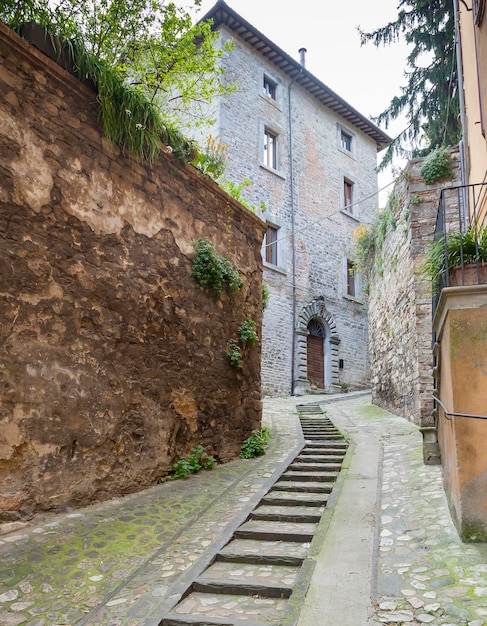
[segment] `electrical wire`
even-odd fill
[[[295,230],[294,234],[301,233],[313,228],[326,220],[329,220],[336,224],[331,218],[339,214],[343,213],[344,209],[338,209],[333,212],[320,218],[301,228]],[[397,181],[392,181],[375,192],[348,205],[346,209],[354,209],[352,208],[374,197],[376,197],[383,191],[395,183]],[[289,233],[269,243],[265,243],[265,248],[286,240],[290,238],[291,234]]]

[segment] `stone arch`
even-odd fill
[[[335,386],[339,386],[339,369],[338,348],[340,341],[333,316],[326,309],[324,299],[316,299],[304,307],[299,314],[296,329],[296,355],[297,359],[296,368],[296,379],[294,387],[295,395],[301,395],[309,389],[307,358],[307,338],[309,334],[308,327],[311,320],[315,319],[324,327],[324,379],[325,389],[329,389]]]

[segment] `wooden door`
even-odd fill
[[[324,389],[324,343],[323,336],[318,336],[309,334],[307,338],[307,372],[309,383],[315,383],[319,388]]]

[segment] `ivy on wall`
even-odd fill
[[[242,290],[244,282],[238,271],[227,258],[218,254],[213,243],[206,239],[202,239],[194,243],[195,253],[190,276],[195,282],[198,287],[206,287],[219,294],[225,290],[231,292]]]

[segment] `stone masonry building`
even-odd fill
[[[223,2],[219,1],[203,19],[213,19],[213,27],[221,32],[220,45],[233,38],[234,50],[222,59],[228,81],[237,85],[237,91],[215,103],[213,136],[228,146],[229,161],[224,178],[238,184],[247,178],[253,183],[244,192],[253,205],[266,204],[265,212],[257,211],[268,226],[263,247],[264,277],[271,296],[264,317],[262,343],[262,394],[272,396],[304,393],[313,382],[320,388],[330,389],[344,382],[357,386],[368,385],[369,375],[367,314],[359,279],[353,275],[353,234],[359,222],[370,222],[377,208],[376,154],[389,140],[388,136],[305,69],[304,49],[298,63]]]

